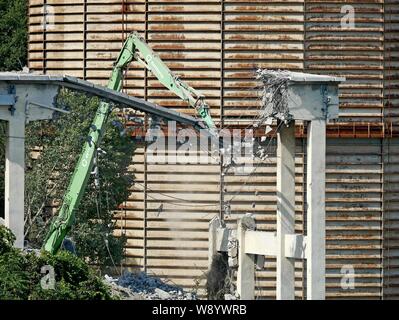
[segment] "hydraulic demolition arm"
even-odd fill
[[[90,174],[92,171],[97,150],[100,144],[107,122],[109,116],[112,110],[111,105],[105,102],[101,102],[97,111],[76,166],[65,195],[58,215],[52,223],[49,232],[46,237],[44,245],[45,250],[54,254],[58,251],[65,237],[73,224],[76,210],[85,191]],[[213,135],[217,132],[209,112],[209,108],[204,100],[204,96],[183,82],[175,75],[170,70],[145,42],[139,34],[134,32],[129,35],[114,65],[111,77],[108,83],[107,87],[116,91],[121,91],[124,73],[131,62],[135,59],[151,71],[164,86],[195,108]]]
[[[131,35],[133,41],[136,48],[135,58],[138,61],[155,75],[160,82],[167,88],[178,96],[183,100],[189,103],[191,107],[195,108],[200,116],[212,133],[216,133],[216,128],[209,111],[209,107],[204,100],[204,96],[199,92],[185,83],[169,69],[156,53],[148,46],[143,38],[139,34],[134,32]]]

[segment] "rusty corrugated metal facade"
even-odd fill
[[[127,34],[134,30],[139,31],[167,64],[193,86],[204,93],[212,109],[212,115],[229,128],[244,126],[256,111],[258,102],[254,90],[253,72],[257,67],[286,69],[332,75],[344,75],[348,80],[341,88],[340,122],[328,126],[327,159],[327,298],[399,298],[399,205],[397,193],[399,189],[398,88],[398,62],[399,2],[392,0],[345,1],[335,0],[250,1],[228,0],[133,1],[101,0],[30,0],[29,68],[48,73],[66,73],[103,84],[107,81],[113,62]],[[246,177],[229,174],[221,177],[219,165],[154,165],[146,162],[145,147],[138,149],[132,161],[137,182],[118,217],[118,226],[128,237],[126,266],[145,270],[166,277],[187,288],[193,288],[195,278],[203,285],[203,274],[207,269],[208,221],[220,211],[220,199],[232,199],[232,215],[226,219],[233,224],[238,214],[254,211],[260,230],[275,230],[275,153],[267,161],[258,165],[257,173],[246,182]],[[194,112],[166,90],[142,68],[135,64],[129,70],[125,86],[127,93],[188,113]],[[298,127],[296,167],[296,212],[297,232],[304,232],[304,182],[306,141],[302,127]],[[267,260],[265,270],[257,273],[257,295],[272,299],[275,295],[275,261]],[[341,28],[342,8],[345,4],[354,7],[355,27],[349,30]],[[354,266],[355,274],[355,288],[342,288],[342,267]],[[302,288],[305,264],[297,262],[297,298],[304,297],[307,293]],[[43,5],[48,5],[47,10],[54,15],[54,25],[43,29]],[[192,202],[179,202],[172,197],[187,199]],[[158,208],[162,202],[164,211],[158,216]]]

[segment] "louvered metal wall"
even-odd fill
[[[384,244],[384,297],[388,299],[399,299],[399,217],[398,194],[399,190],[398,186],[398,176],[399,168],[398,163],[399,147],[397,139],[386,139],[383,146],[384,154],[384,228],[383,240]],[[399,5],[397,1],[393,0],[385,1],[385,30],[384,34],[385,42],[385,74],[384,99],[385,121],[386,125],[391,128],[392,132],[397,136],[398,128],[399,85]]]
[[[340,122],[328,126],[327,161],[327,298],[399,298],[399,285],[397,178],[399,143],[397,139],[398,105],[398,24],[399,4],[393,0],[346,1],[342,0],[243,1],[237,0],[124,1],[118,0],[30,0],[29,65],[32,70],[54,73],[66,73],[103,84],[107,81],[113,62],[127,34],[133,30],[139,31],[167,64],[193,86],[204,93],[211,107],[212,115],[227,128],[244,127],[257,110],[258,104],[252,72],[258,67],[287,69],[315,73],[347,76],[347,81],[341,88]],[[118,232],[126,233],[129,239],[126,250],[126,266],[161,275],[186,288],[193,288],[197,279],[203,287],[207,261],[208,221],[220,211],[220,200],[232,200],[232,215],[225,219],[233,226],[238,215],[254,211],[260,230],[275,230],[275,144],[268,160],[259,164],[256,173],[250,179],[229,173],[221,177],[219,165],[156,165],[148,163],[144,147],[137,150],[130,167],[136,174],[136,183],[118,215]],[[160,85],[154,77],[134,63],[123,86],[128,93],[191,114],[192,110]],[[296,232],[304,232],[305,221],[303,201],[306,163],[304,153],[306,147],[302,128],[298,128],[296,167]],[[275,298],[275,260],[267,260],[263,271],[257,273],[257,295],[264,298]],[[341,29],[342,6],[350,4],[355,9],[355,30]],[[355,288],[344,290],[341,285],[343,268],[351,265],[355,268]],[[296,295],[299,299],[307,294],[303,289],[305,265],[298,261],[296,268]],[[43,4],[50,5],[49,12],[55,11],[55,26],[43,29]],[[184,203],[173,198],[188,199]],[[162,213],[158,210],[163,203]]]

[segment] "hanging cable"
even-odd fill
[[[95,195],[96,209],[97,217],[99,221],[102,221],[101,214],[100,215],[101,209],[101,187],[100,180],[98,155],[98,151],[96,151],[96,155],[95,159],[97,159],[95,162],[96,167],[93,171],[92,173],[96,175],[95,178],[96,182],[95,183],[96,197]],[[109,247],[108,236],[108,231],[106,234],[102,234],[103,236],[105,246],[110,259],[115,269],[115,270],[119,270],[119,273],[122,277],[122,271],[118,269],[112,256],[112,255],[111,251]],[[107,210],[109,210],[109,205],[107,199]]]
[[[237,196],[242,192],[242,190],[244,187],[249,181],[249,180],[256,171],[259,166],[256,166],[253,171],[249,174],[246,180],[241,186],[241,187],[233,196],[230,200],[227,201],[231,202]],[[280,128],[283,123],[284,122],[280,122],[276,130],[270,139],[268,144],[266,147],[266,151],[267,153],[269,146],[270,148],[271,143],[275,137],[277,132],[278,132]]]
[[[151,191],[156,194],[162,195],[168,198],[172,198],[170,199],[181,201],[179,202],[168,202],[166,203],[171,204],[183,206],[202,207],[211,207],[218,206],[218,204],[193,204],[193,201],[191,200],[181,198],[169,195],[161,192],[155,191],[152,189],[148,187],[146,189],[147,191]],[[164,201],[162,199],[158,199],[151,196],[147,194],[147,196],[153,199],[153,200],[162,201]],[[134,184],[137,184],[145,188],[144,184],[139,183],[135,181]],[[187,203],[183,205],[182,203]]]

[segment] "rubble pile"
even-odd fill
[[[196,296],[195,293],[185,292],[180,287],[164,283],[161,279],[148,275],[144,272],[137,273],[125,272],[121,277],[117,278],[105,275],[105,281],[110,284],[112,291],[117,294],[123,299],[132,300],[195,300]]]

